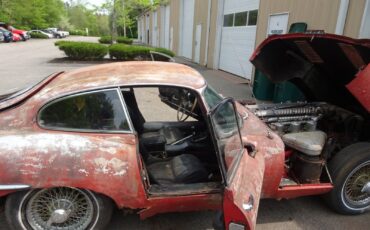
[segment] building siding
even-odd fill
[[[308,25],[308,29],[313,30],[323,30],[328,33],[334,33],[337,21],[340,0],[324,0],[326,1],[318,0],[272,0],[261,0],[260,3],[258,20],[257,27],[257,34],[256,43],[258,44],[266,38],[267,34],[267,29],[268,25],[269,15],[273,14],[284,13],[289,13],[288,29],[291,24],[297,22],[306,22]]]
[[[327,33],[335,33],[337,24],[341,0],[260,0],[258,16],[256,40],[256,46],[266,38],[269,18],[270,15],[282,13],[289,13],[288,30],[292,23],[299,22],[307,22],[309,30],[323,30]],[[200,56],[199,60],[201,65],[216,69],[218,68],[217,58],[219,55],[218,42],[221,40],[216,37],[221,35],[217,32],[220,26],[219,21],[224,15],[217,15],[220,13],[218,8],[223,2],[229,0],[210,0],[211,6],[208,0],[195,0],[193,34],[193,41],[196,39],[196,28],[199,23],[202,27],[200,46]],[[365,7],[366,0],[350,0],[345,22],[344,31],[344,35],[355,38],[359,37],[360,29]],[[181,0],[169,0],[170,12],[169,32],[171,50],[178,54],[180,53],[180,38]],[[158,19],[157,39],[158,44],[161,44],[164,29],[162,23],[162,6],[158,6],[156,10]],[[147,12],[143,14],[144,28],[145,33],[141,35],[146,38],[145,41],[148,41],[146,27],[146,15],[150,14],[149,27],[149,44],[153,45],[152,42],[153,31],[152,33],[153,12]],[[194,61],[196,46],[194,41],[192,49],[192,58]],[[208,14],[210,6],[210,17]],[[208,42],[207,39],[207,31],[208,33]]]
[[[211,0],[211,9],[209,37],[207,61],[207,67],[215,69],[217,68],[216,63],[214,63],[214,56],[219,54],[217,54],[215,53],[216,49],[216,32],[217,28],[218,8],[218,2],[213,0]]]

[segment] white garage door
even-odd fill
[[[160,45],[161,47],[169,49],[170,47],[170,7],[168,4],[167,6],[163,6],[161,9],[161,28]]]
[[[249,59],[253,52],[255,47],[256,31],[257,18],[258,14],[259,0],[229,0],[225,1],[224,10],[224,18],[222,31],[220,55],[219,68],[223,70],[248,79],[251,79],[252,71],[252,64],[250,64]]]
[[[194,18],[194,0],[182,0],[181,9],[181,17],[180,44],[180,55],[187,58],[192,59],[193,38]]]
[[[159,46],[158,45],[158,15],[157,11],[153,11],[152,18],[152,41],[151,45],[155,47]]]

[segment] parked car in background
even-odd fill
[[[13,34],[9,31],[1,27],[0,26],[0,31],[3,35],[4,39],[4,42],[9,42],[13,41]]]
[[[28,33],[27,32],[27,31],[14,28],[14,27],[6,23],[2,22],[0,22],[0,27],[2,27],[8,30],[14,34],[16,34],[20,36],[21,38],[21,40],[25,41],[29,39],[30,39],[30,37]]]
[[[50,30],[55,32],[59,34],[63,37],[65,37],[69,36],[69,32],[67,31],[62,31],[57,28],[47,28],[47,30]]]
[[[66,35],[62,33],[58,32],[60,31],[55,31],[48,29],[44,29],[41,31],[52,34],[54,37],[55,38],[62,38],[66,37]]]
[[[31,36],[32,39],[32,35],[30,34],[34,33],[38,33],[46,36],[49,38],[54,38],[54,35],[50,33],[45,32],[41,30],[32,30],[28,31]]]
[[[21,36],[18,34],[13,33],[13,42],[23,41],[21,40],[23,40]]]

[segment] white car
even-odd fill
[[[32,30],[28,31],[29,34],[34,33],[38,33],[48,36],[48,38],[52,38],[55,36],[52,34],[48,33],[41,30]]]
[[[4,40],[4,36],[2,32],[0,32],[0,42],[3,42]]]
[[[62,35],[62,37],[66,37],[69,36],[69,32],[67,31],[62,31],[57,28],[48,28],[46,29],[51,30],[58,33]]]

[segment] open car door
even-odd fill
[[[241,138],[240,129],[243,125],[243,121],[237,113],[234,101],[231,99],[225,99],[213,108],[208,116],[209,121],[212,131],[213,140],[218,154],[218,158],[223,177],[223,181],[225,186],[223,206],[224,224],[225,229],[235,230],[250,229],[254,229],[255,227],[260,197],[263,179],[264,169],[264,158],[261,154],[250,152],[245,148]]]

